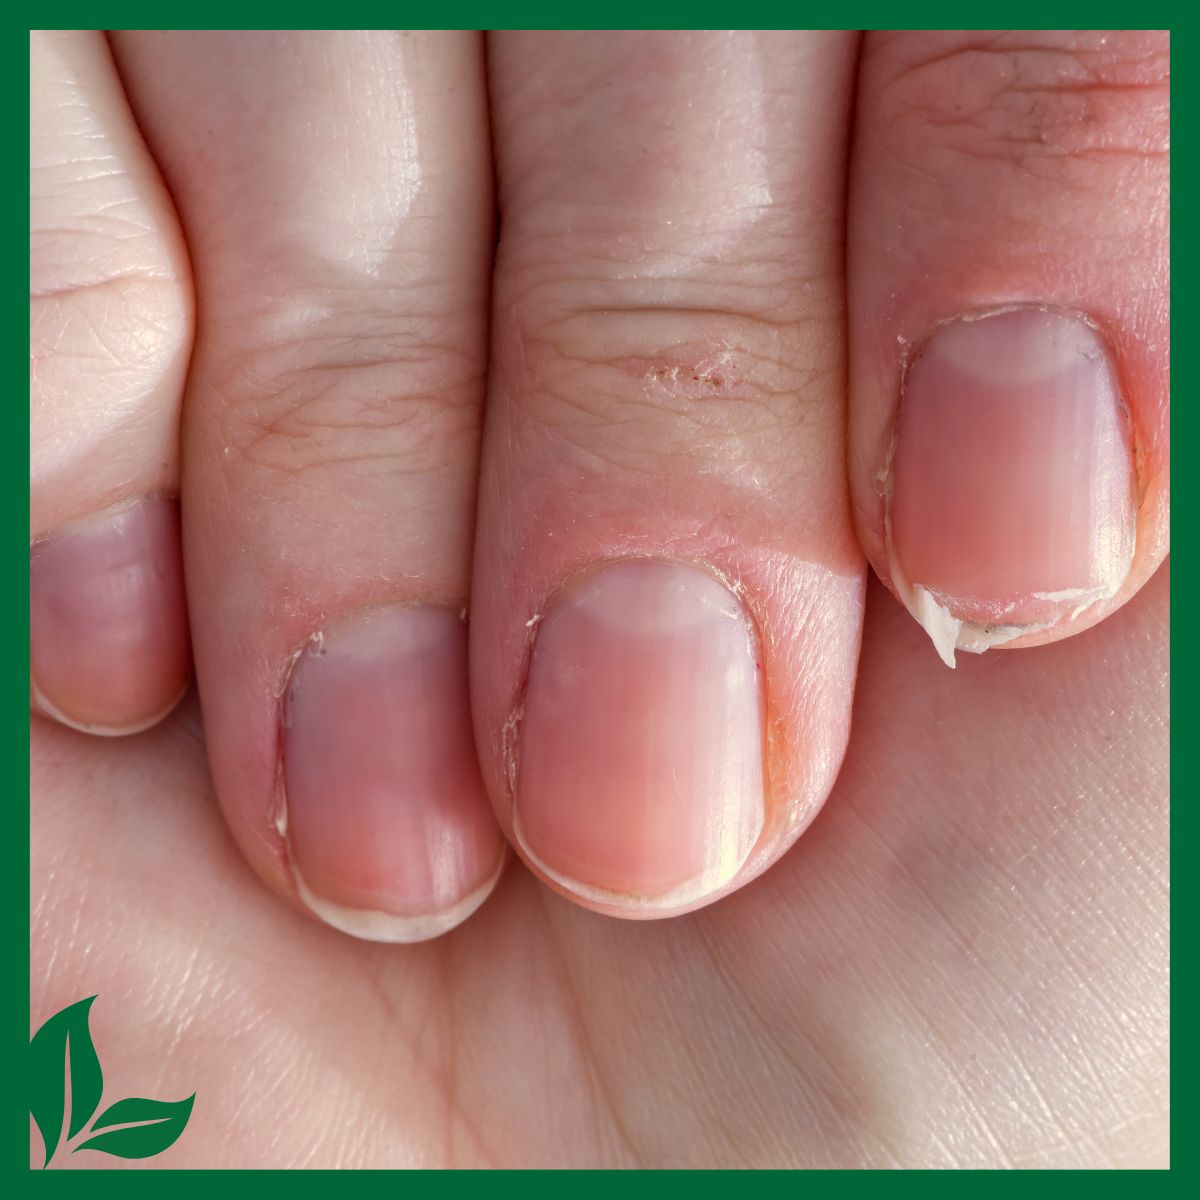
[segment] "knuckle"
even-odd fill
[[[106,393],[127,395],[147,393],[172,375],[178,375],[191,343],[190,297],[178,280],[134,274],[108,276],[30,296],[30,359],[32,391],[45,397],[78,392],[83,377],[88,387]]]
[[[85,160],[49,158],[31,151],[30,186],[30,288],[33,299],[68,295],[127,279],[176,281],[179,265],[169,234],[162,229],[154,200],[157,182],[135,175],[114,155],[97,146]]]
[[[262,345],[231,350],[222,369],[212,372],[214,422],[229,468],[302,477],[309,486],[319,485],[320,476],[330,474],[330,487],[339,487],[348,473],[369,477],[431,473],[450,467],[466,452],[475,453],[482,365],[438,321],[386,317],[359,311],[323,318],[314,326],[293,325]]]
[[[31,168],[30,305],[30,349],[34,388],[48,393],[62,387],[78,389],[81,373],[99,390],[147,391],[178,370],[191,342],[191,291],[185,268],[174,253],[170,235],[159,228],[135,178],[113,157],[102,153],[82,164],[73,160],[41,162]]]
[[[501,350],[506,360],[521,363],[522,403],[536,422],[574,451],[626,469],[656,471],[667,457],[686,457],[700,472],[715,459],[727,464],[733,455],[768,463],[773,455],[784,456],[794,440],[787,435],[816,410],[836,385],[841,359],[824,348],[838,346],[836,324],[841,302],[825,294],[807,313],[750,296],[735,310],[725,289],[685,288],[667,304],[661,303],[661,288],[568,286],[565,293],[590,297],[585,304],[564,302],[558,286],[550,296],[533,292],[509,307],[508,337],[516,344]]]
[[[1077,34],[1040,36],[1035,32],[976,35],[949,45],[940,37],[883,40],[880,103],[884,133],[903,154],[927,153],[931,139],[942,153],[994,161],[1042,176],[1102,161],[1132,160],[1140,170],[1147,159],[1163,159],[1169,147],[1169,51],[1165,34],[1085,31]]]

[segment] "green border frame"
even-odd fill
[[[180,18],[203,15],[213,28],[324,28],[328,10],[317,5],[258,5],[251,14],[244,6],[210,5],[201,11],[167,10],[160,5],[126,4],[99,11],[97,6],[68,3],[31,15],[30,28],[153,28],[165,14]],[[29,495],[22,479],[28,466],[28,438],[18,439],[16,433],[28,434],[28,410],[23,406],[0,450],[12,469],[3,472],[9,497],[4,506],[11,562],[25,564],[4,604],[12,627],[28,628],[28,573],[27,536]],[[6,1158],[21,1174],[14,1182],[43,1196],[78,1195],[82,1189],[87,1196],[151,1195],[163,1186],[154,1167],[111,1173],[100,1170],[36,1172],[27,1167],[26,1151],[13,1143]],[[592,12],[597,28],[696,28],[724,26],[729,9],[705,5],[659,6],[649,13],[644,4],[610,4]],[[1193,1113],[1186,1074],[1193,1057],[1194,1030],[1184,1021],[1178,1029],[1182,1040],[1172,1054],[1172,1142],[1181,1142],[1179,1164],[1164,1172],[1139,1172],[1135,1186],[1174,1186],[1173,1176],[1189,1177],[1194,1173],[1189,1143],[1174,1136]],[[28,701],[16,688],[19,672],[28,680],[28,640],[18,642],[19,666],[12,668],[0,723],[0,742],[10,762],[9,772],[18,781],[29,782],[29,748],[25,725]],[[504,6],[465,4],[438,9],[439,18],[458,14],[461,28],[550,28],[564,13],[547,5]],[[1186,216],[1174,234],[1172,265],[1193,263],[1196,235],[1186,215],[1194,211],[1196,166],[1186,143],[1182,159],[1173,158],[1171,180],[1176,205]],[[597,1194],[610,1186],[602,1171],[543,1171],[487,1172],[521,1177],[513,1183],[534,1192],[567,1186],[580,1195]],[[712,1171],[678,1171],[665,1178],[656,1173],[631,1172],[651,1177],[621,1180],[629,1194],[657,1195],[660,1189],[686,1188],[703,1192],[724,1186]],[[28,114],[28,46],[15,40],[5,47],[4,58],[10,62],[2,85],[9,94],[8,112]],[[29,955],[27,933],[15,934],[10,962],[24,964],[22,996],[10,984],[3,1003],[8,1027],[17,1030],[28,1017]],[[1134,14],[1125,5],[1058,5],[1051,15],[1061,18],[1057,25],[1068,25],[1066,18],[1077,15],[1079,27],[1122,26],[1122,19]],[[1187,622],[1177,629],[1172,618],[1172,709],[1179,700],[1185,721],[1189,714],[1189,679],[1173,670],[1188,663],[1192,646]],[[29,915],[29,862],[18,844],[19,863],[0,883],[8,911]],[[404,11],[380,4],[360,4],[338,10],[345,27],[384,28],[395,24]],[[800,14],[794,6],[770,5],[740,6],[737,14],[752,28],[788,28]],[[454,1171],[406,1172],[402,1185],[405,1189],[451,1191],[474,1186]],[[25,298],[11,289],[8,329],[13,351],[13,376],[28,347],[16,345],[26,324]],[[1188,130],[1193,119],[1190,76],[1185,75],[1184,88],[1172,90],[1172,128]],[[1065,1186],[1093,1189],[1096,1195],[1130,1186],[1120,1174],[1088,1171],[1086,1180],[1064,1181]],[[203,1171],[171,1170],[171,1191],[178,1195],[199,1195],[210,1186]],[[1172,294],[1172,327],[1186,329],[1196,306],[1191,304],[1190,277],[1184,274],[1184,285]],[[798,1182],[789,1171],[758,1171],[742,1185],[791,1190]],[[1195,442],[1196,408],[1186,403],[1173,423],[1176,445]],[[397,1184],[386,1171],[360,1171],[350,1188],[378,1193]],[[866,26],[873,17],[880,28],[900,13],[892,5],[857,5],[851,12]],[[945,3],[902,10],[906,18],[926,17],[923,27],[939,27],[935,18],[963,14]],[[1140,27],[1171,28],[1174,54],[1179,31],[1170,19],[1168,6],[1159,6],[1150,15],[1139,9]],[[1181,834],[1181,845],[1195,844],[1192,831],[1196,818],[1186,802],[1173,817],[1173,831]],[[984,1195],[1008,1186],[1000,1172],[975,1172],[969,1186]],[[1021,4],[1005,8],[1012,27],[1046,14],[1045,5]],[[9,279],[18,279],[28,271],[28,259],[15,238],[11,241]],[[1175,577],[1185,596],[1192,590],[1192,563],[1186,547]],[[1185,397],[1199,372],[1184,353],[1177,365]],[[1178,977],[1182,980],[1185,1013],[1192,1010],[1186,998],[1193,993],[1191,965],[1185,953]],[[327,1186],[326,1179],[305,1180],[299,1177],[282,1185],[300,1192]],[[19,1050],[13,1050],[6,1078],[23,1081],[24,1075],[17,1066]],[[1179,761],[1179,779],[1187,779],[1191,764],[1184,752]],[[20,822],[26,843],[29,835],[28,809],[22,806]],[[924,1177],[903,1187],[941,1188]],[[248,1170],[222,1170],[219,1174],[253,1176],[264,1172]],[[257,20],[242,26],[220,21],[221,16],[245,21],[252,15]],[[1185,881],[1183,913],[1195,902]],[[840,1171],[809,1171],[804,1177],[848,1174]],[[1185,514],[1190,511],[1190,495],[1185,486],[1182,493]],[[14,142],[28,138],[26,122],[24,134],[9,132]],[[7,1128],[15,1132],[21,1127],[15,1113]],[[28,215],[27,192],[17,204]],[[1172,735],[1172,784],[1176,776]],[[1184,54],[1189,40],[1185,22],[1183,38]],[[18,1097],[26,1089],[19,1087],[8,1090]],[[851,1180],[840,1180],[832,1185],[841,1189]],[[653,25],[635,26],[653,16]],[[576,7],[570,14],[580,18],[584,13]],[[53,17],[52,21],[36,21],[39,16]],[[1184,922],[1186,946],[1190,927]],[[325,1176],[333,1172],[300,1172]]]

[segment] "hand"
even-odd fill
[[[502,228],[495,274],[486,430],[481,442],[490,197],[480,46],[470,35],[131,35],[113,40],[120,81],[98,34],[35,38],[32,661],[36,707],[95,732],[151,724],[185,687],[189,658],[174,507],[176,422],[186,373],[182,510],[188,603],[208,754],[191,701],[147,734],[106,742],[39,719],[33,723],[34,1019],[95,991],[97,1040],[132,1081],[165,1072],[198,1097],[192,1127],[161,1162],[188,1165],[480,1164],[1151,1165],[1165,1159],[1165,570],[1100,628],[1155,572],[1166,550],[1165,42],[1138,34],[1031,43],[1043,34],[870,36],[859,71],[848,217],[849,307],[843,310],[843,189],[857,41],[852,35],[508,35],[492,39],[490,85]],[[863,551],[945,654],[1010,639],[949,672],[895,599],[873,587],[861,655]],[[369,946],[307,918],[400,941],[459,923],[492,891],[479,913],[447,937],[419,947]],[[209,803],[209,769],[231,833],[282,905],[244,872]],[[779,861],[830,793],[858,686],[850,748],[820,821]],[[654,917],[701,907],[678,921],[618,923],[584,909]],[[545,883],[502,854],[510,841]]]

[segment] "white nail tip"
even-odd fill
[[[131,736],[145,731],[160,723],[177,707],[189,690],[190,680],[169,703],[156,713],[140,722],[125,726],[116,727],[84,723],[70,717],[49,700],[31,680],[30,689],[33,710],[40,714],[76,731],[97,737],[114,738]]]
[[[377,910],[362,909],[339,905],[322,898],[311,890],[293,861],[292,873],[298,894],[305,905],[327,925],[358,939],[382,943],[411,944],[434,939],[448,932],[463,922],[477,910],[492,892],[503,870],[506,856],[502,856],[496,871],[485,883],[449,908],[434,914],[411,916],[402,916]]]
[[[628,916],[666,916],[706,898],[721,890],[735,878],[748,860],[762,832],[764,815],[760,813],[752,836],[744,838],[742,850],[737,843],[743,839],[732,836],[725,838],[710,868],[696,877],[667,892],[650,896],[610,890],[583,883],[551,867],[532,850],[523,836],[518,813],[513,811],[513,839],[527,860],[536,870],[574,896],[587,902],[616,910]]]

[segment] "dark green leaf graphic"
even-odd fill
[[[65,1081],[69,1064],[71,1106],[67,1137],[72,1137],[81,1130],[95,1111],[100,1099],[103,1083],[101,1068],[91,1039],[88,1021],[91,1006],[96,997],[92,996],[64,1009],[44,1023],[30,1041],[30,1109],[45,1145],[45,1164],[49,1163],[60,1141],[66,1104]]]
[[[90,1011],[95,995],[62,1010],[43,1024],[30,1041],[31,1076],[30,1111],[43,1140],[46,1166],[50,1163],[61,1143],[79,1135],[98,1108],[103,1088],[103,1075],[88,1027]],[[175,1142],[188,1124],[195,1096],[168,1103],[145,1098],[128,1098],[111,1105],[82,1136],[86,1139],[71,1150],[91,1149],[127,1159],[144,1158],[160,1153]]]
[[[187,1125],[195,1098],[195,1093],[179,1102],[165,1102],[142,1098],[130,1098],[116,1102],[96,1119],[93,1130],[122,1125],[127,1127],[110,1129],[103,1133],[95,1134],[78,1146],[76,1150],[92,1149],[127,1159],[150,1157],[166,1149],[176,1141]]]

